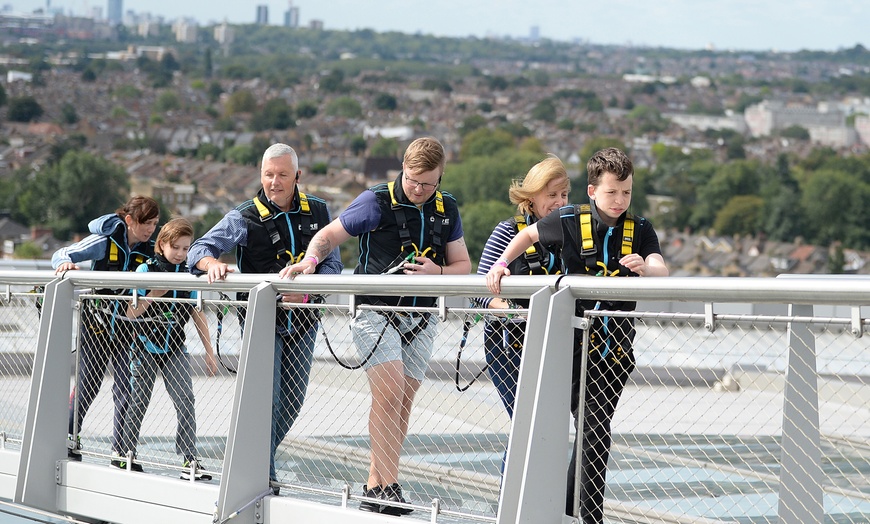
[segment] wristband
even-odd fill
[[[315,255],[308,255],[302,260],[306,261],[309,260],[313,260],[315,266],[319,265],[319,260],[317,256]]]
[[[508,263],[505,258],[500,258],[494,263],[494,267],[495,266],[507,267]]]
[[[303,298],[302,302],[303,304],[307,304],[309,301],[309,294],[305,294],[304,296],[303,294]]]

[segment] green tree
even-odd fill
[[[326,105],[326,114],[332,116],[338,116],[348,118],[358,118],[362,116],[362,108],[360,103],[352,97],[347,96],[343,96],[334,99]]]
[[[245,145],[236,145],[227,149],[224,154],[226,160],[239,165],[249,165],[256,166],[259,159],[257,154],[251,146]]]
[[[390,94],[386,93],[379,93],[375,98],[374,104],[377,109],[387,111],[394,111],[397,107],[397,101],[396,97]]]
[[[350,87],[344,83],[344,72],[339,69],[333,69],[323,76],[321,78],[319,84],[321,89],[327,92],[336,93],[344,93],[349,91]]]
[[[74,106],[69,103],[64,103],[61,109],[61,122],[65,124],[70,125],[77,123],[79,120],[77,113]]]
[[[397,158],[399,151],[399,144],[397,140],[393,138],[387,138],[381,137],[370,147],[369,156],[376,157],[387,158],[385,157]]]
[[[4,106],[7,102],[7,94],[5,89],[1,83],[0,86],[0,107]]]
[[[691,219],[691,225],[696,228],[703,228],[712,226],[719,210],[733,197],[743,195],[758,195],[760,188],[760,179],[767,175],[761,164],[756,161],[733,161],[717,168],[715,175],[706,184],[699,188],[697,200]]]
[[[124,202],[129,192],[129,181],[124,169],[97,156],[81,151],[68,151],[58,163],[47,167],[36,174],[32,182],[18,200],[19,208],[30,224],[45,224],[53,229],[55,236],[65,239],[75,232],[85,232],[89,221],[96,217],[112,211]]]
[[[362,135],[354,135],[350,140],[349,148],[354,156],[359,156],[365,153],[367,147],[367,143],[365,139]]]
[[[721,235],[755,235],[759,230],[761,223],[764,201],[761,197],[753,195],[740,195],[732,198],[717,212],[713,225],[717,233]]]
[[[516,207],[503,201],[487,200],[463,205],[460,211],[462,218],[464,235],[470,258],[475,266],[479,260],[484,246],[494,228],[499,222],[507,219],[516,214]],[[506,189],[503,194],[507,195]]]
[[[830,274],[840,274],[844,273],[845,259],[843,246],[841,242],[833,242],[829,249],[828,268]]]
[[[870,220],[870,209],[866,204],[870,196],[870,185],[851,173],[826,169],[821,169],[811,174],[806,182],[802,196],[802,206],[806,212],[806,229],[809,233],[808,240],[817,244],[827,244],[835,240],[841,241],[843,245],[855,249],[865,249],[870,246],[870,231],[866,226]]]
[[[461,206],[480,201],[500,199],[508,203],[507,190],[513,180],[524,177],[531,167],[542,159],[542,155],[535,153],[510,149],[503,149],[495,156],[476,156],[457,164],[450,164],[446,170],[443,179],[443,187],[455,195]]]
[[[87,138],[84,134],[78,133],[73,133],[58,141],[53,144],[50,149],[49,162],[52,164],[58,164],[69,151],[76,151],[83,150],[87,143]]]
[[[477,156],[491,156],[502,150],[514,147],[514,139],[510,134],[505,131],[499,130],[491,130],[487,128],[481,128],[467,134],[463,139],[460,153],[460,157],[464,160]]]
[[[318,105],[314,101],[308,100],[304,100],[297,103],[296,112],[297,116],[301,119],[308,119],[312,118],[317,115],[318,109]]]
[[[465,118],[460,126],[459,133],[462,138],[469,133],[477,129],[485,127],[488,121],[483,116],[478,114],[474,114],[469,116]]]
[[[10,98],[7,110],[7,117],[10,121],[17,122],[29,122],[37,119],[43,114],[44,110],[34,97],[29,96]]]
[[[212,52],[210,47],[207,47],[205,51],[203,67],[203,74],[205,78],[211,78],[213,73]]]
[[[165,90],[158,96],[154,107],[155,111],[163,113],[164,112],[180,109],[181,106],[178,95],[173,91],[169,90]]]
[[[17,259],[30,260],[42,258],[44,254],[42,248],[32,241],[27,241],[15,246],[13,256]]]
[[[788,138],[802,140],[810,140],[810,134],[808,130],[804,127],[797,125],[793,125],[779,131],[779,135],[785,138]]]
[[[245,89],[241,89],[232,93],[227,100],[225,107],[225,111],[227,115],[232,115],[238,113],[251,113],[256,110],[257,105],[255,97],[251,91]]]
[[[531,114],[534,119],[546,122],[555,122],[557,114],[555,103],[551,99],[547,98],[540,101],[533,109]]]
[[[216,81],[212,81],[209,85],[208,90],[208,95],[210,103],[214,104],[219,100],[220,96],[223,92],[223,89],[220,83]]]
[[[250,129],[254,131],[261,131],[271,129],[276,129],[283,130],[291,127],[295,127],[295,121],[293,118],[292,109],[283,98],[274,98],[267,101],[265,105],[260,109],[253,113],[249,125]]]

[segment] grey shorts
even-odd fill
[[[405,342],[400,334],[389,322],[386,316],[372,310],[361,310],[353,321],[351,326],[353,338],[360,361],[371,355],[363,368],[368,369],[376,365],[399,360],[404,363],[404,374],[419,381],[423,381],[434,349],[434,341],[438,322],[437,318],[430,318],[428,325],[417,333],[413,340]],[[408,316],[396,315],[401,333],[407,333],[416,327],[419,322],[426,322],[420,315]],[[375,343],[377,346],[372,353]]]

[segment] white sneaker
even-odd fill
[[[185,460],[180,478],[184,480],[191,480],[191,472],[193,476],[194,481],[205,481],[212,480],[212,476],[209,474],[202,471],[197,459],[192,459],[190,460]]]

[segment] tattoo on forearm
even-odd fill
[[[313,253],[317,258],[322,260],[324,258],[333,250],[331,243],[328,238],[314,238],[309,248],[309,252],[313,252]]]

